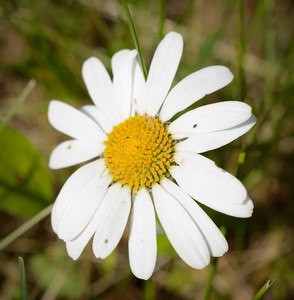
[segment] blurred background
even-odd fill
[[[161,6],[162,1],[151,0],[147,1],[131,0],[129,4],[147,67],[162,36],[160,17],[164,15],[163,33],[174,31],[181,33],[184,39],[184,52],[174,83],[200,68],[217,64],[228,66],[236,77],[230,85],[198,102],[197,105],[226,100],[243,100],[251,106],[258,122],[249,133],[225,147],[205,154],[232,174],[236,173],[238,156],[242,145],[247,148],[247,157],[240,177],[255,205],[254,215],[248,220],[229,217],[227,236],[230,249],[218,262],[217,273],[213,282],[212,299],[251,299],[267,280],[276,281],[263,299],[294,299],[294,216],[294,159],[293,155],[294,143],[294,72],[294,1],[254,0],[242,1],[166,0],[165,6]],[[0,0],[0,137],[0,240],[54,201],[61,187],[76,167],[51,172],[47,165],[52,148],[67,138],[50,127],[47,118],[47,109],[50,99],[58,99],[77,107],[91,103],[81,76],[81,64],[90,56],[98,56],[110,71],[110,59],[115,52],[123,48],[134,49],[134,44],[119,0]],[[95,259],[89,244],[76,263],[68,256],[63,242],[52,232],[49,215],[0,252],[0,299],[20,299],[20,286],[18,256],[23,257],[25,262],[28,299],[202,299],[207,281],[210,265],[203,270],[194,270],[181,261],[164,236],[158,236],[158,255],[155,273],[148,281],[142,281],[133,276],[129,268],[126,232],[116,250],[105,260]],[[204,208],[219,227],[222,222],[222,214]]]

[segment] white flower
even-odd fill
[[[210,256],[220,257],[229,249],[225,238],[213,222],[193,199],[215,210],[231,216],[245,218],[252,215],[253,204],[241,182],[200,154],[227,144],[245,133],[253,126],[256,120],[247,104],[235,101],[230,101],[207,105],[189,111],[170,123],[171,118],[205,96],[229,84],[234,77],[227,68],[222,66],[207,67],[190,75],[181,81],[169,92],[174,77],[181,57],[183,44],[181,35],[171,31],[162,41],[157,48],[151,64],[147,81],[145,82],[135,50],[123,50],[116,53],[112,59],[113,82],[100,60],[93,57],[85,61],[81,72],[94,105],[87,105],[78,110],[64,103],[54,100],[50,102],[48,115],[51,126],[74,139],[59,144],[52,152],[49,164],[52,169],[56,169],[75,165],[97,157],[98,159],[79,168],[65,183],[58,196],[52,210],[52,227],[59,237],[65,241],[69,255],[76,261],[93,234],[93,250],[96,257],[105,258],[114,250],[123,234],[131,210],[131,217],[129,241],[129,255],[132,272],[139,278],[148,279],[154,270],[157,252],[155,210],[163,229],[174,248],[182,259],[193,268],[203,269],[210,261]]]

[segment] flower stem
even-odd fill
[[[212,289],[212,283],[214,276],[216,272],[217,263],[218,257],[213,257],[212,260],[211,264],[210,271],[206,287],[205,294],[203,299],[205,300],[209,300],[210,298],[211,293]]]
[[[238,162],[236,174],[236,178],[240,179],[241,175],[241,172],[245,162],[246,156],[246,150],[247,150],[245,145],[242,145],[238,158]]]
[[[52,205],[50,205],[44,209],[36,215],[30,219],[22,225],[12,232],[2,240],[0,242],[0,251],[10,244],[11,243],[28,230],[43,219],[50,214],[52,207]]]
[[[274,282],[273,280],[270,284],[270,280],[268,280],[263,286],[252,299],[253,300],[258,300],[262,298],[272,285]]]
[[[147,71],[146,67],[142,53],[139,43],[136,33],[132,18],[131,17],[127,4],[125,0],[121,0],[121,2],[125,12],[129,26],[132,36],[135,46],[137,50],[141,66],[144,76],[146,82],[147,79]]]
[[[24,262],[22,257],[19,257],[19,262],[20,276],[20,280],[21,296],[21,300],[25,300],[27,299],[26,294],[26,282],[25,269]]]
[[[203,300],[209,300],[211,295],[213,278],[216,272],[218,257],[213,257],[211,264],[210,271],[208,279],[204,296]],[[246,147],[242,146],[238,159],[238,164],[236,174],[236,176],[239,180],[241,173],[241,171],[245,161],[246,155]],[[223,235],[226,236],[227,229],[228,223],[228,216],[224,215],[220,229]]]
[[[216,272],[218,257],[213,257],[211,264],[210,271],[207,284],[206,286],[205,295],[203,299],[205,300],[209,300],[210,298],[211,293],[212,289],[212,283],[214,276]],[[224,236],[226,236],[227,228],[228,218],[225,214],[223,217],[222,224],[220,228],[221,231]]]

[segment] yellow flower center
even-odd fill
[[[108,169],[109,173],[113,175],[114,182],[119,182],[123,185],[127,185],[135,191],[139,190],[143,186],[149,188],[155,183],[160,181],[160,179],[163,175],[168,176],[169,174],[168,169],[174,162],[173,156],[174,150],[172,145],[173,141],[171,136],[160,121],[156,118],[147,115],[141,116],[137,115],[126,120],[118,125],[113,127],[113,131],[108,136],[108,140],[105,142],[106,148],[104,152],[105,164]]]

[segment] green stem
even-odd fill
[[[216,272],[218,257],[213,257],[211,264],[210,270],[204,296],[203,300],[209,300],[211,295],[213,278]],[[244,164],[246,156],[246,149],[243,145],[242,147],[238,158],[238,164],[236,174],[236,178],[240,178],[242,168]],[[226,236],[228,224],[228,216],[224,215],[220,229],[223,235]]]
[[[0,242],[0,251],[3,249],[32,227],[50,214],[52,207],[52,205],[50,205],[30,219],[22,225],[12,232],[2,240]]]
[[[214,276],[216,272],[217,263],[218,259],[218,257],[213,257],[212,260],[211,264],[210,271],[206,287],[205,294],[203,299],[205,300],[209,300],[210,298],[211,293],[212,289],[212,283]]]
[[[129,26],[132,36],[135,46],[137,50],[141,66],[144,76],[146,82],[147,79],[147,71],[146,67],[142,53],[139,43],[136,33],[132,18],[131,17],[127,4],[125,0],[121,0],[121,2],[125,12]]]
[[[236,174],[236,178],[240,179],[241,175],[241,172],[245,162],[246,156],[246,151],[247,149],[245,145],[242,145],[238,158],[238,164]]]
[[[246,97],[246,83],[245,78],[243,65],[245,50],[245,44],[244,23],[244,0],[238,0],[238,12],[239,18],[238,16],[239,22],[239,26],[238,24],[239,30],[239,41],[238,62],[238,71],[240,84],[241,94],[241,101],[244,101]]]
[[[272,285],[274,282],[274,280],[271,284],[269,279],[263,286],[252,299],[253,300],[258,300],[262,298]]]
[[[159,8],[160,19],[159,28],[159,40],[162,40],[164,36],[164,31],[163,33],[165,18],[165,0],[160,0],[159,3],[160,7]]]
[[[26,99],[32,90],[35,86],[36,82],[34,79],[31,79],[28,83],[27,85],[19,96],[16,101],[12,107],[8,112],[3,119],[3,120],[0,125],[0,133],[8,123],[13,116],[14,116],[17,111],[19,107]]]
[[[20,275],[20,279],[21,295],[21,300],[25,300],[27,299],[26,294],[26,282],[25,269],[24,262],[22,257],[19,257],[19,263]]]

